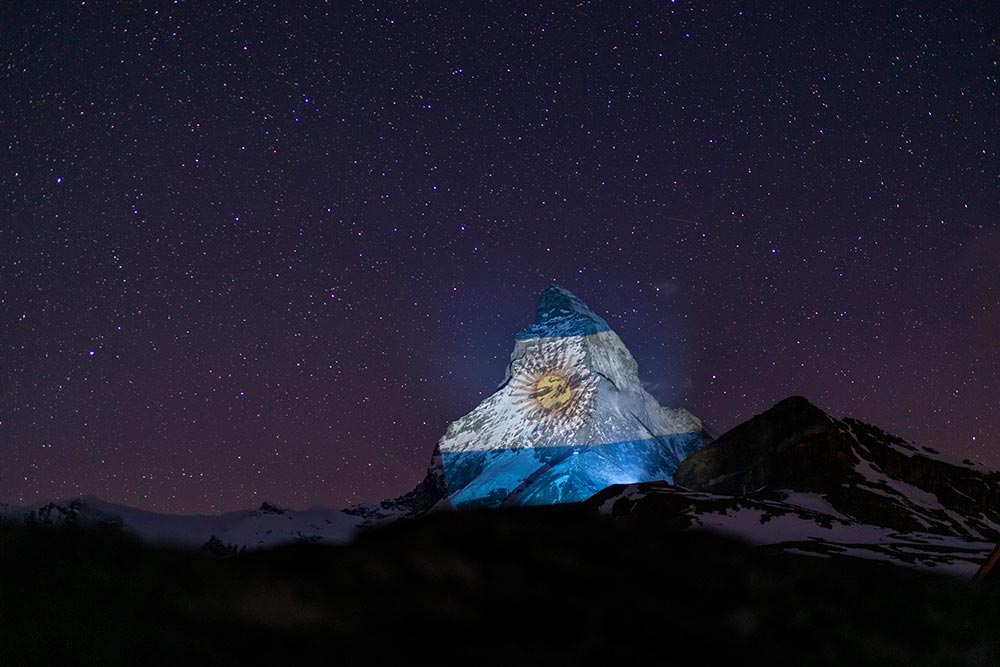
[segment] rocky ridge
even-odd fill
[[[848,555],[894,561],[901,564],[970,574],[1000,536],[1000,473],[988,471],[970,462],[950,462],[932,449],[920,447],[857,419],[834,419],[801,397],[791,397],[726,433],[681,463],[673,484],[653,483],[610,488],[588,501],[595,510],[611,516],[679,529],[710,529],[777,549],[826,555]]]

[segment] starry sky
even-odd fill
[[[448,423],[469,411],[501,382],[515,333],[532,322],[537,295],[552,282],[572,290],[608,321],[636,357],[644,385],[664,405],[688,407],[718,434],[791,394],[803,394],[836,416],[852,415],[953,456],[1000,468],[1000,38],[1000,14],[987,3],[737,3],[679,1],[642,3],[315,2],[4,3],[0,18],[0,501],[23,503],[88,494],[157,511],[214,513],[271,502],[296,507],[378,500],[413,488]]]

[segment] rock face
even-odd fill
[[[452,505],[460,509],[509,505],[541,505],[582,501],[610,485],[657,480],[671,481],[680,461],[706,443],[701,421],[685,409],[661,407],[640,385],[635,360],[607,323],[570,292],[551,285],[538,300],[536,322],[515,336],[515,345],[500,388],[471,412],[450,425],[434,453],[441,468],[430,472]]]

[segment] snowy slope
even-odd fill
[[[783,502],[694,492],[664,483],[653,483],[609,488],[588,502],[602,514],[624,520],[639,520],[652,529],[705,530],[737,538],[762,547],[785,552],[822,557],[850,557],[884,561],[906,567],[963,576],[972,576],[996,544],[992,541],[930,532],[901,532],[882,526],[862,523],[840,514],[821,497],[815,494],[790,494]]]
[[[151,544],[192,548],[201,547],[214,537],[222,544],[253,549],[303,540],[330,543],[347,543],[354,535],[360,519],[339,510],[316,508],[300,511],[282,509],[266,503],[257,510],[238,511],[219,515],[169,515],[150,512],[89,497],[31,507],[0,506],[0,515],[14,521],[26,521],[55,526],[68,524],[119,529]]]

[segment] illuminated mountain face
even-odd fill
[[[538,303],[536,323],[517,335],[507,376],[501,387],[466,416],[452,423],[439,444],[444,485],[451,503],[459,508],[527,504],[548,504],[581,501],[612,484],[671,479],[680,460],[703,445],[702,423],[684,409],[662,408],[639,384],[636,361],[606,323],[570,292],[554,286],[544,291]]]

